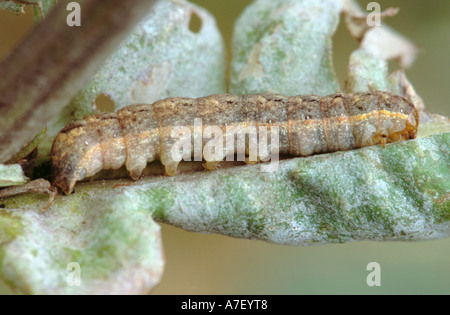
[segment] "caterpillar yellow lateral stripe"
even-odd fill
[[[244,128],[265,126],[269,128],[278,127],[278,153],[294,156],[306,156],[314,154],[346,150],[416,138],[419,122],[419,115],[414,105],[403,97],[382,91],[373,91],[348,94],[339,93],[323,97],[313,95],[287,96],[275,94],[238,95],[222,94],[193,99],[176,97],[164,99],[151,104],[124,107],[116,113],[100,113],[71,123],[61,130],[55,139],[51,150],[53,184],[59,187],[66,193],[71,193],[76,182],[97,173],[103,169],[117,169],[125,165],[134,181],[139,179],[148,162],[159,159],[164,166],[168,175],[175,175],[179,161],[172,158],[171,150],[174,144],[173,128],[183,126],[195,132],[193,123],[195,119],[202,119],[201,134],[209,126],[218,126],[224,130],[224,138],[227,134],[225,129],[231,126]],[[229,147],[222,155],[230,154]],[[246,153],[249,149],[246,142]]]

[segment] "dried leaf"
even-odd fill
[[[341,0],[343,4],[343,11],[346,16],[346,20],[347,28],[354,38],[360,42],[360,47],[375,58],[385,60],[397,59],[401,67],[406,68],[410,67],[414,61],[418,53],[418,48],[402,35],[397,32],[385,24],[379,26],[369,27],[366,20],[367,14],[359,6],[356,1],[350,0]],[[392,8],[381,13],[381,18],[395,15],[397,10]]]

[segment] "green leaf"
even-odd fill
[[[26,183],[29,179],[25,176],[21,167],[19,164],[9,164],[11,165],[0,164],[0,187],[4,187],[16,185],[21,185]]]
[[[281,161],[278,170],[272,173],[261,173],[260,165],[246,166],[180,176],[171,180],[149,179],[140,183],[134,199],[141,201],[141,206],[155,213],[155,219],[192,231],[219,233],[241,238],[259,239],[279,244],[296,245],[321,244],[362,240],[422,240],[450,236],[450,175],[448,166],[450,162],[450,133],[445,133],[402,143],[387,145],[385,150],[379,146],[302,158],[295,158]],[[155,205],[165,205],[156,211]]]
[[[369,91],[371,87],[372,89],[385,91],[389,90],[387,79],[388,75],[388,61],[373,57],[371,54],[360,48],[353,52],[350,57],[348,75],[345,89],[350,92],[361,91]]]
[[[230,92],[235,94],[274,93],[289,95],[310,94],[327,95],[338,91],[339,87],[332,63],[332,50],[331,39],[338,25],[341,6],[339,1],[327,0],[328,1],[257,0],[247,7],[236,23],[233,40],[233,60],[231,66]]]
[[[149,291],[159,282],[164,264],[160,235],[160,227],[151,219],[151,213],[144,211],[124,196],[111,198],[96,190],[83,190],[70,197],[58,196],[51,210],[43,214],[38,209],[43,200],[42,196],[31,195],[10,198],[5,202],[7,207],[16,207],[24,210],[0,210],[0,277],[13,288],[21,293],[32,294],[141,294]],[[81,286],[72,286],[73,272],[70,263],[76,263],[80,266]]]

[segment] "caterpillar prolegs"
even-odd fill
[[[279,153],[294,156],[306,156],[314,154],[346,150],[416,138],[419,122],[419,115],[414,105],[403,97],[386,92],[376,91],[349,94],[339,93],[323,97],[311,95],[285,96],[274,94],[238,95],[222,94],[193,99],[176,97],[164,99],[151,104],[124,107],[116,113],[100,113],[71,123],[61,130],[55,139],[51,151],[54,185],[59,187],[66,193],[71,193],[76,182],[97,173],[103,169],[117,169],[125,165],[134,181],[139,179],[148,162],[159,159],[164,166],[168,175],[175,175],[179,159],[173,159],[173,147],[176,141],[173,136],[173,130],[182,126],[193,132],[189,141],[196,142],[194,119],[202,119],[200,135],[210,126],[217,126],[223,130],[223,137],[227,136],[228,127],[251,129],[260,132],[261,126],[278,129],[277,140]],[[232,153],[228,147],[222,156]],[[247,141],[245,150],[248,154],[250,149]],[[207,145],[203,138],[201,146]],[[237,150],[236,144],[231,150]]]

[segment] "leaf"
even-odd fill
[[[0,187],[4,187],[16,185],[21,185],[26,183],[29,179],[25,176],[21,167],[19,164],[9,164],[11,165],[0,164]]]
[[[12,1],[1,1],[0,4],[0,9],[3,10],[7,10],[12,12],[16,14],[17,15],[23,14],[25,13],[24,8],[25,7],[23,4],[19,4]]]
[[[351,54],[348,69],[348,76],[346,82],[345,90],[349,92],[364,91],[368,91],[371,89],[388,91],[388,84],[387,80],[388,74],[388,61],[374,57],[361,48],[356,50]]]
[[[374,57],[379,59],[386,60],[397,59],[402,68],[408,68],[413,64],[418,52],[418,48],[402,35],[397,32],[385,24],[368,28],[367,15],[360,7],[356,1],[352,0],[341,0],[348,30],[353,37],[360,42],[360,48]],[[380,13],[380,17],[384,18],[388,16],[394,16],[399,10],[390,8],[385,11]]]
[[[363,39],[366,32],[373,28],[375,26],[370,26],[368,22],[369,14],[365,13],[359,6],[357,2],[353,0],[342,0],[343,6],[343,12],[345,13],[345,17],[347,28],[350,33],[352,37],[360,41]],[[388,8],[388,9],[380,13],[379,17],[381,23],[381,19],[394,16],[398,13],[399,9],[397,8]]]
[[[449,236],[450,206],[449,146],[450,134],[446,133],[399,144],[388,145],[385,150],[378,146],[305,158],[296,158],[281,161],[278,170],[273,173],[263,173],[257,165],[184,176],[170,181],[141,183],[140,188],[145,190],[142,195],[149,209],[154,205],[165,205],[156,213],[156,219],[189,230],[199,232],[213,232],[243,238],[259,239],[279,244],[296,245],[321,244],[362,240],[422,240]],[[163,190],[164,194],[154,192]]]
[[[105,191],[104,187],[92,190],[81,190],[71,197],[58,196],[52,208],[43,214],[37,209],[45,203],[44,197],[33,195],[9,198],[6,207],[16,207],[24,210],[0,210],[0,276],[14,289],[27,294],[139,294],[147,292],[159,282],[164,264],[160,234],[160,227],[151,219],[151,213],[139,208],[137,203],[132,202],[125,196],[111,198],[98,192]],[[70,263],[76,263],[80,266],[81,286],[71,286],[70,277],[73,270],[68,267]]]
[[[262,0],[257,0],[247,7],[236,23],[233,41],[233,60],[231,66],[230,93],[239,94],[268,93],[278,93],[288,95],[310,94],[327,95],[338,91],[339,87],[332,64],[332,54],[331,39],[337,27],[341,8],[340,2],[331,0],[324,1]]]

